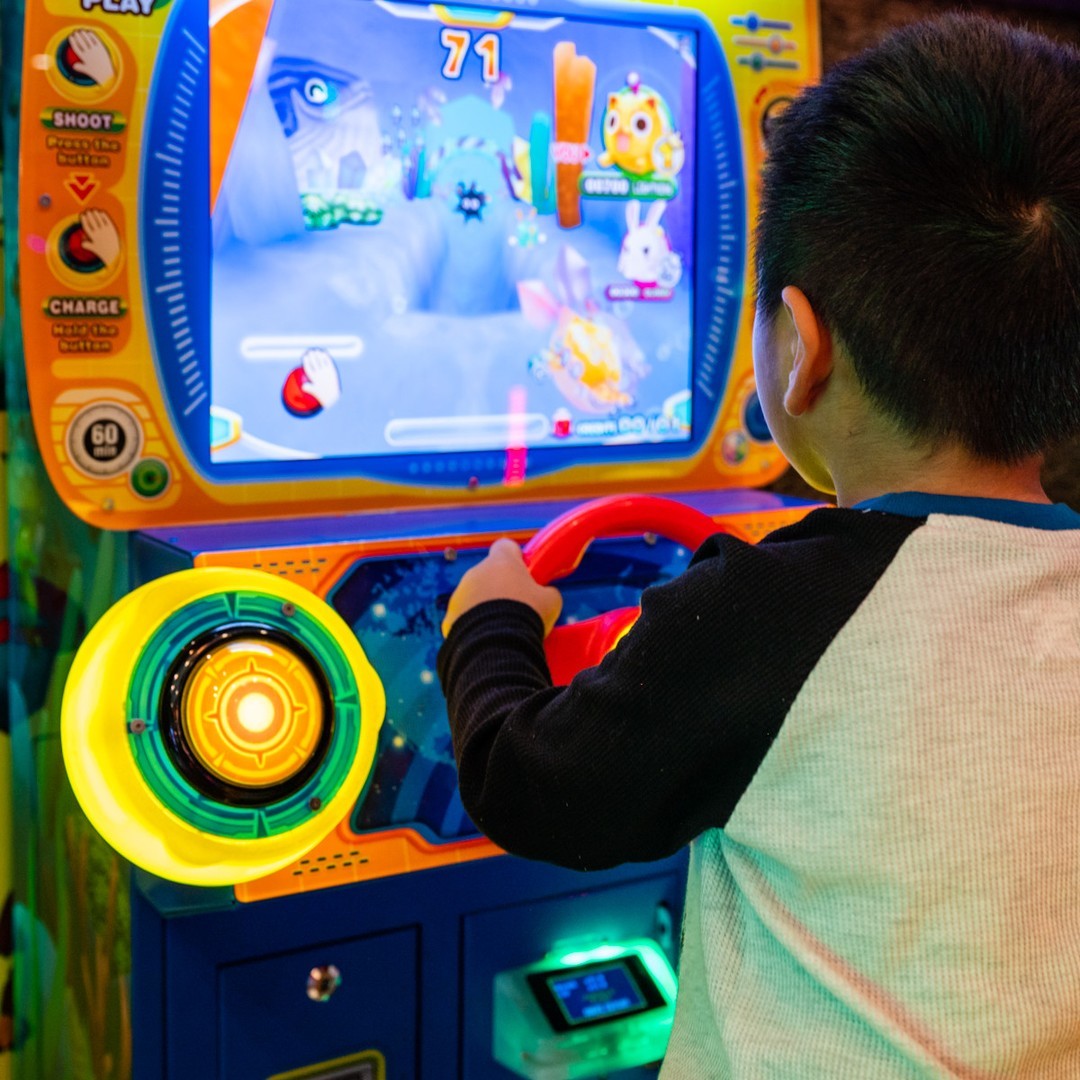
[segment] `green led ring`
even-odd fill
[[[252,839],[275,836],[295,829],[336,795],[349,774],[359,746],[361,727],[360,697],[352,669],[336,640],[315,618],[269,594],[241,590],[216,593],[190,603],[162,622],[151,634],[136,662],[125,703],[131,752],[143,780],[160,803],[186,824],[204,833],[235,839]],[[332,708],[330,740],[317,771],[295,791],[267,806],[241,806],[220,802],[199,790],[181,774],[166,744],[161,712],[167,681],[175,660],[192,642],[209,633],[238,624],[260,625],[298,642],[315,661],[328,686]]]

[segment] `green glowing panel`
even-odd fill
[[[532,964],[498,974],[494,984],[494,1057],[507,1069],[531,1080],[559,1080],[602,1075],[659,1061],[664,1055],[671,1029],[677,985],[677,978],[665,953],[650,939],[636,939],[620,943],[605,943],[592,950],[550,955]]]

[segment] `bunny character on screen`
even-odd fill
[[[602,309],[593,292],[589,263],[575,248],[562,246],[554,266],[554,290],[541,280],[526,280],[518,283],[518,296],[524,318],[532,326],[551,330],[548,345],[529,358],[529,372],[539,381],[550,378],[570,406],[590,414],[605,414],[634,405],[636,385],[650,371],[643,354],[624,320]]]
[[[641,202],[632,199],[626,205],[626,234],[623,239],[617,266],[619,273],[642,289],[656,287],[667,290],[672,290],[682,277],[682,258],[672,250],[668,236],[660,222],[667,205],[662,199],[650,203],[643,223],[641,219]]]

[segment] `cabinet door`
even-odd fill
[[[418,932],[412,928],[389,933],[304,948],[270,957],[230,964],[220,968],[220,1074],[230,1080],[260,1080],[367,1051],[377,1051],[385,1059],[387,1080],[408,1080],[416,1075],[418,1008]],[[340,980],[335,987],[331,966],[339,973]],[[325,1073],[334,1076],[334,1067],[328,1063]]]

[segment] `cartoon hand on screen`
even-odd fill
[[[93,253],[108,268],[115,264],[120,255],[121,243],[118,229],[107,212],[100,210],[88,209],[81,214],[79,220],[84,236],[83,247]]]
[[[77,59],[71,66],[74,70],[90,79],[98,86],[105,86],[115,78],[115,68],[109,52],[102,40],[92,29],[80,29],[73,32],[67,40]]]
[[[323,409],[330,408],[341,398],[341,386],[339,373],[332,357],[324,349],[308,349],[303,355],[302,362],[304,377],[301,383],[301,389],[315,399]]]

